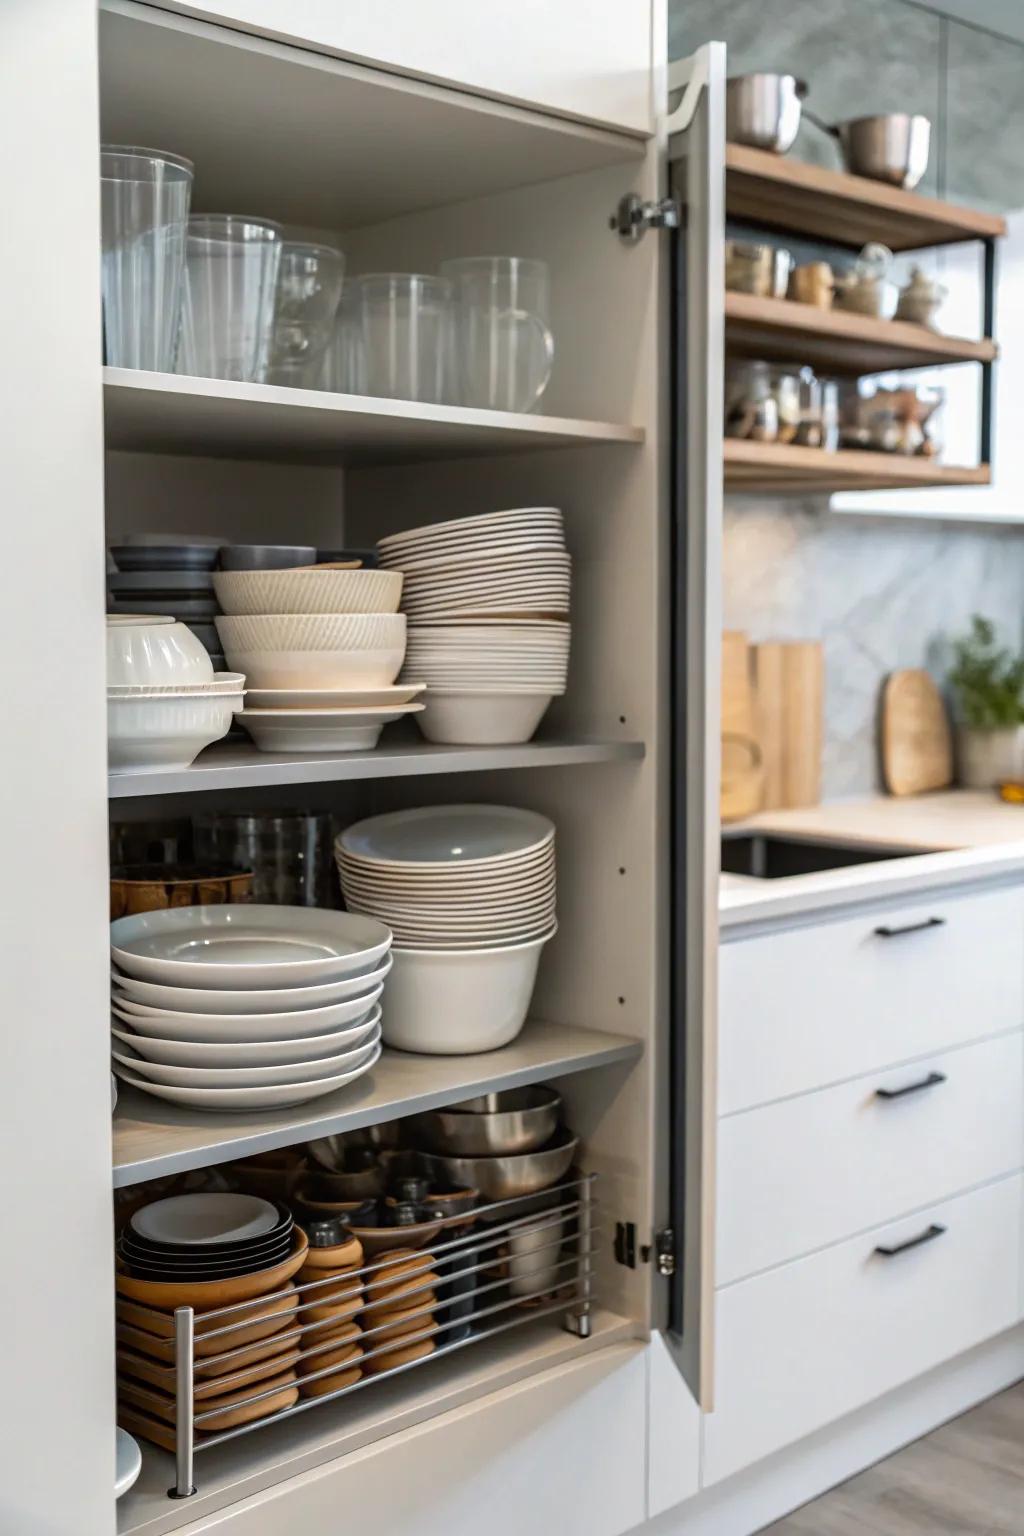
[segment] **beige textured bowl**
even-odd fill
[[[274,615],[388,615],[398,612],[404,578],[402,572],[375,569],[345,570],[287,569],[215,572],[212,578],[217,598],[225,614],[233,616]]]
[[[244,671],[251,686],[259,688],[372,688],[392,685],[401,668],[405,653],[406,621],[404,614],[344,614],[220,616],[215,620],[227,657],[244,661]]]

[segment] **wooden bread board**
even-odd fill
[[[946,709],[938,689],[929,674],[921,669],[906,669],[891,673],[883,687],[881,737],[883,778],[887,789],[893,796],[907,796],[944,788],[951,784],[953,777],[952,737]]]

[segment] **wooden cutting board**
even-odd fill
[[[723,633],[722,657],[720,818],[724,822],[741,819],[761,809],[763,770],[760,748],[756,735],[755,701],[751,663],[751,650],[747,635],[736,630]]]
[[[945,706],[936,685],[928,673],[920,669],[894,671],[887,679],[883,689],[881,734],[883,778],[889,793],[895,796],[907,796],[947,787],[953,780],[953,756],[951,730]]]
[[[760,643],[752,649],[756,704],[756,729],[762,752],[764,768],[764,809],[793,808],[817,804],[820,800],[824,695],[824,657],[821,643],[814,641]]]

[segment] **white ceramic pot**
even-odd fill
[[[431,1055],[460,1055],[491,1051],[507,1044],[517,1036],[525,1022],[534,988],[542,949],[556,931],[553,927],[548,934],[524,944],[488,949],[435,951],[394,946],[391,951],[394,964],[382,997],[384,1043],[399,1049]]]
[[[437,743],[479,745],[524,743],[532,739],[552,699],[549,693],[441,692],[430,688],[424,696],[424,709],[417,719],[420,729],[426,740]]]
[[[206,746],[226,735],[231,726],[233,714],[242,707],[242,693],[138,698],[134,697],[108,697],[108,766],[112,772],[154,772],[188,767]]]
[[[966,788],[989,789],[1006,780],[1020,779],[1024,773],[1024,727],[1013,727],[984,730],[961,727],[957,733],[958,780]]]
[[[140,615],[134,620],[128,616],[108,616],[106,639],[107,684],[117,686],[155,686],[208,684],[215,675],[208,651],[186,625],[170,619],[150,619]]]

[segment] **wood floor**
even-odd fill
[[[1024,1531],[1024,1383],[1020,1383],[902,1450],[763,1531],[762,1536],[1021,1536]]]

